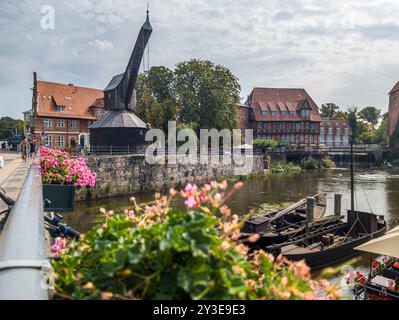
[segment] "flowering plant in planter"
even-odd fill
[[[65,185],[63,184],[73,185],[77,187],[94,187],[96,179],[96,173],[92,173],[86,162],[86,159],[82,158],[76,158],[74,159],[70,157],[69,153],[58,150],[45,147],[42,147],[40,151],[41,156],[39,159],[39,164],[41,168],[43,183],[48,184],[54,184]]]
[[[45,211],[72,211],[74,207],[75,193],[75,188],[90,187],[94,187],[96,179],[96,173],[92,173],[84,158],[71,158],[69,153],[58,150],[45,147],[42,147],[40,151],[39,163],[41,170],[43,185],[43,200],[50,200],[45,202]]]
[[[308,299],[335,299],[340,296],[338,288],[323,280],[312,280],[309,267],[303,262],[291,262],[282,257],[275,258],[263,251],[249,252],[248,247],[238,241],[242,224],[224,203],[233,192],[241,187],[242,183],[235,184],[233,188],[228,188],[227,182],[219,183],[214,182],[201,188],[191,184],[179,193],[172,189],[167,197],[157,194],[153,204],[142,207],[132,198],[132,208],[118,214],[111,211],[101,210],[105,217],[104,223],[97,225],[78,241],[59,242],[53,251],[58,258],[51,261],[55,272],[55,298],[74,299],[266,299],[283,299],[287,300]],[[170,204],[173,197],[182,197],[186,206],[186,210],[173,209]],[[252,241],[258,241],[258,236],[254,235]]]

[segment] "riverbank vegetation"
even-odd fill
[[[282,141],[278,141],[271,139],[256,139],[254,140],[253,141],[253,148],[256,150],[264,152],[268,150],[269,149],[274,149],[278,148],[287,147],[288,145],[286,142]]]
[[[282,161],[276,162],[271,162],[270,171],[275,174],[290,173],[300,172],[304,170],[310,170],[329,169],[337,167],[334,161],[330,156],[323,157],[320,161],[310,156],[302,160],[299,165],[292,162],[286,162]]]
[[[92,229],[77,242],[68,242],[60,238],[53,247],[54,253],[57,258],[52,261],[56,276],[54,298],[73,299],[286,299],[336,299],[340,294],[336,287],[325,280],[312,280],[309,267],[303,262],[291,262],[281,257],[274,259],[271,255],[259,250],[249,254],[248,247],[238,242],[242,224],[224,203],[231,197],[232,193],[242,187],[241,181],[230,188],[225,181],[221,184],[214,182],[201,188],[194,185],[188,185],[178,194],[173,188],[166,197],[156,196],[155,203],[151,206],[141,207],[132,199],[133,209],[117,214],[111,211],[105,213],[105,221]],[[171,207],[170,203],[174,197],[181,197],[187,209],[181,210]],[[257,241],[258,236],[253,236],[253,241]]]

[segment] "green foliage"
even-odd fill
[[[220,65],[216,65],[212,62],[207,60],[198,60],[195,59],[177,64],[175,70],[176,92],[180,107],[179,118],[181,122],[194,124],[197,129],[200,128],[233,129],[237,127],[237,109],[236,105],[240,99],[240,86],[237,78],[226,68]]]
[[[255,149],[264,151],[271,148],[272,149],[284,147],[287,147],[288,145],[286,142],[282,141],[278,141],[270,139],[257,139],[253,140],[253,148]]]
[[[292,263],[282,259],[273,260],[271,256],[261,251],[256,251],[249,256],[247,247],[237,242],[240,236],[240,229],[242,225],[226,206],[222,206],[225,199],[231,194],[231,190],[227,190],[227,183],[218,184],[214,183],[201,189],[190,185],[180,193],[186,200],[187,210],[178,210],[168,207],[176,191],[171,190],[170,197],[157,197],[152,207],[141,208],[134,202],[134,210],[126,210],[124,214],[106,213],[106,223],[95,227],[81,238],[79,242],[71,242],[67,248],[61,248],[62,255],[52,262],[56,275],[56,297],[71,299],[314,299],[316,295],[312,288],[322,289],[325,283],[311,282],[309,268],[302,262]],[[337,293],[328,286],[328,298],[335,298]],[[234,190],[238,190],[242,183],[236,183]]]
[[[339,108],[336,104],[332,103],[331,103],[322,104],[322,105],[320,109],[320,114],[323,119],[329,120],[336,119],[336,117],[340,111],[339,112]],[[341,115],[342,111],[340,114]]]
[[[336,166],[336,165],[333,159],[329,156],[325,156],[321,161],[323,167],[326,168],[335,168]]]
[[[285,163],[287,162],[280,162],[273,164],[272,162],[270,169],[272,173],[277,174],[282,173],[286,173],[301,172],[302,170],[301,166],[295,164],[291,162]]]
[[[153,67],[146,73],[139,74],[136,85],[137,97],[137,106],[136,111],[137,115],[143,119],[146,123],[150,123],[153,128],[159,128],[167,132],[168,126],[168,121],[176,120],[178,109],[174,89],[174,77],[173,70],[160,66],[158,67]]]
[[[359,112],[358,113],[359,118],[371,124],[373,127],[374,128],[378,123],[381,118],[381,110],[377,108],[372,106],[369,106],[364,108]]]
[[[399,166],[399,158],[394,160],[390,163],[395,166]]]
[[[322,169],[323,167],[323,163],[314,158],[310,156],[311,157],[306,158],[302,160],[301,165],[302,169],[307,170],[311,170]]]
[[[10,117],[1,117],[0,120],[0,140],[2,140],[9,139],[13,133],[17,132],[20,134],[22,134],[24,130],[24,124],[23,120],[15,119],[14,119]]]

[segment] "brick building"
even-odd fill
[[[399,81],[392,89],[389,93],[389,120],[388,124],[389,140],[398,124],[399,120]]]
[[[321,146],[327,146],[336,147],[347,146],[350,144],[351,130],[348,121],[344,120],[324,120],[320,123],[319,144]]]
[[[79,145],[83,147],[89,144],[89,132],[88,127],[101,118],[105,114],[103,94],[102,90],[74,86],[73,84],[63,84],[37,80],[36,73],[34,73],[34,83],[32,103],[32,112],[29,131],[31,137],[36,141],[37,145],[45,145],[60,149],[77,147]]]
[[[288,89],[266,88],[254,88],[247,100],[245,104],[248,109],[248,121],[241,121],[241,125],[247,126],[242,129],[251,128],[254,130],[254,139],[271,139],[279,141],[284,141],[293,146],[317,146],[319,139],[319,133],[321,118],[316,104],[304,89]],[[245,108],[239,107],[240,110]],[[245,114],[242,110],[240,113]]]

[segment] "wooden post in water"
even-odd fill
[[[307,231],[308,229],[309,223],[313,222],[314,216],[314,210],[315,198],[313,197],[307,197],[306,204],[306,213],[307,227]]]
[[[354,191],[355,193],[354,187],[355,189],[354,182],[354,154],[353,145],[353,141],[351,141],[350,148],[350,168],[351,186],[351,211],[354,212],[355,208],[355,200]]]
[[[341,210],[342,198],[342,194],[335,194],[334,197],[334,215],[339,217],[340,215],[341,217]]]

